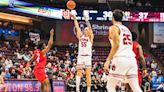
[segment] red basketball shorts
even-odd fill
[[[35,69],[34,72],[35,77],[39,80],[37,81],[43,82],[47,77],[48,79],[48,77],[45,71],[43,70],[45,69]]]

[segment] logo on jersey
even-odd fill
[[[115,71],[116,67],[115,65],[112,65],[111,69],[113,70],[111,71]]]
[[[87,27],[87,24],[86,23],[81,21],[80,23],[79,21],[79,26],[82,32],[83,32],[85,27]],[[76,30],[75,25],[73,31],[76,36]]]

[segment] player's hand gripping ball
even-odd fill
[[[75,1],[71,0],[69,0],[66,4],[67,8],[71,10],[75,8],[76,6],[76,5]]]

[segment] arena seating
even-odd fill
[[[67,46],[56,46],[53,48],[55,49],[50,51],[51,54],[48,54],[48,57],[50,56],[58,58],[56,62],[55,63],[53,59],[48,58],[48,62],[50,62],[52,65],[52,67],[50,68],[54,69],[53,73],[54,79],[60,79],[65,80],[69,79],[69,76],[73,74],[74,75],[76,70],[74,70],[75,68],[76,67],[71,65],[73,65],[76,64],[77,50],[76,46],[75,48],[74,48]],[[15,54],[18,47],[16,47],[12,44],[16,44],[14,42],[10,42],[7,45],[5,44],[9,42],[1,42],[2,43],[0,46],[0,61],[2,61],[2,58],[5,58],[5,61],[8,56],[12,61],[13,65],[9,70],[9,73],[11,73],[13,69],[15,69],[17,73],[17,76],[22,76],[23,73],[24,75],[20,78],[25,79],[31,79],[35,78],[33,75],[33,71],[30,71],[29,75],[24,74],[23,72],[24,71],[18,71],[22,69],[21,66],[26,66],[23,64],[27,61],[23,60],[24,59],[17,59],[17,55]],[[110,47],[94,47],[93,50],[93,69],[91,70],[94,70],[92,74],[92,76],[98,76],[97,74],[101,75],[100,78],[102,75],[103,71],[102,66],[103,68],[103,61],[104,63],[109,53],[110,49]],[[156,74],[158,75],[153,77],[152,77],[151,81],[147,81],[146,83],[150,83],[152,87],[152,90],[156,90],[157,87],[163,82],[164,82],[164,77],[161,75]],[[31,47],[26,48],[24,44],[20,49],[19,47],[19,52],[22,51],[23,51],[22,55],[23,55],[28,52],[28,48],[33,48]],[[163,52],[158,49],[156,50],[153,49],[154,53],[158,53],[158,54],[154,56],[158,56],[162,58],[163,58],[163,54],[160,54]],[[149,54],[146,58],[146,62],[151,64],[152,60],[148,58],[152,58],[151,54],[150,56]],[[151,77],[151,73],[153,69],[150,68],[152,67],[148,65],[149,75],[147,75]],[[70,59],[72,54],[74,55],[75,61],[74,61]],[[64,67],[66,66],[70,66],[70,67],[63,68],[63,66],[61,62],[62,59],[63,61]],[[67,59],[70,60],[69,63],[70,61],[69,65],[66,64]],[[3,63],[1,69],[2,70],[3,70],[5,74],[5,70],[3,68]],[[156,71],[157,73],[159,70],[157,66]],[[54,54],[52,54],[53,51],[57,52]],[[14,61],[18,61],[18,64],[14,64],[17,63]],[[33,64],[32,67],[30,68],[33,68]],[[28,55],[30,55],[29,52]],[[30,77],[28,76],[31,75]],[[11,47],[12,45],[12,49]],[[25,62],[23,63],[21,62]],[[52,61],[54,62],[51,62]],[[59,70],[60,69],[62,70]],[[61,73],[63,74],[60,74]]]
[[[162,45],[158,45],[158,47],[157,48],[153,48],[152,47],[151,52],[155,57],[158,61],[158,62],[161,66],[159,67],[163,68],[164,66],[164,61],[163,63],[164,57],[164,46]],[[159,85],[163,82],[164,82],[164,76],[160,75],[158,77],[156,76],[152,77],[151,83],[152,85],[152,90],[156,90]]]

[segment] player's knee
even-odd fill
[[[77,75],[81,77],[82,75],[82,69],[78,69],[77,71]]]

